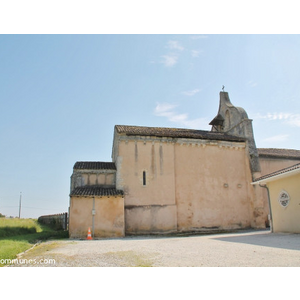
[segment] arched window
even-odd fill
[[[225,114],[225,130],[229,130],[231,127],[231,123],[229,110],[227,110]]]

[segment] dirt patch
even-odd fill
[[[111,260],[117,262],[119,266],[130,267],[152,267],[152,263],[153,257],[152,258],[148,255],[137,253],[133,251],[118,251],[116,252],[108,252],[103,254],[103,258],[107,260],[107,261]]]

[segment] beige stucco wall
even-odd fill
[[[253,215],[252,210],[254,194],[250,186],[251,176],[249,160],[246,154],[244,143],[232,143],[219,141],[200,144],[189,142],[181,144],[176,144],[175,150],[176,160],[176,196],[178,215],[178,231],[187,231],[208,228],[226,229],[251,227],[253,220]]]
[[[299,184],[300,180],[300,174],[298,174],[283,178],[270,182],[267,184],[269,188],[273,223],[273,232],[279,232],[300,233],[300,188]],[[282,207],[278,200],[279,195],[282,190],[286,191],[290,197],[290,201],[288,207]]]
[[[120,237],[124,236],[124,199],[120,196],[118,197],[95,197],[95,206],[94,227],[94,238],[107,237]],[[70,198],[69,227],[69,234],[70,238],[86,238],[89,226],[92,231],[92,221],[93,197],[77,197],[73,196]]]
[[[106,185],[106,186],[110,185],[114,185],[114,180],[115,174],[113,173],[107,173],[109,172],[103,173],[103,172],[101,173],[83,173],[82,176],[83,184],[81,185]]]
[[[165,233],[175,232],[177,229],[176,218],[177,220],[177,210],[176,205],[150,205],[146,206],[136,206],[130,207],[125,208],[125,218],[126,222],[125,227],[125,232],[130,234]]]
[[[136,139],[127,139],[119,142],[117,162],[117,179],[116,188],[124,190],[125,196],[125,215],[126,233],[171,232],[177,230],[177,218],[175,196],[174,157],[174,144],[157,141],[155,142],[150,140],[146,141],[138,138]],[[146,172],[146,185],[143,185],[143,172]]]
[[[295,164],[300,162],[300,160],[293,160],[284,158],[274,158],[260,157],[259,162],[260,160],[261,172],[257,174],[256,178],[269,174],[274,172],[291,166]],[[266,221],[266,223],[269,227],[269,220],[268,216],[270,213],[268,199],[268,195],[266,189],[260,187],[256,185],[255,189],[257,193],[257,198],[259,198],[263,203],[262,208],[263,206],[263,217]]]
[[[114,170],[73,170],[73,173],[71,177],[71,191],[77,187],[79,187],[89,185],[99,185],[108,187],[112,187],[115,185],[116,171]]]
[[[125,190],[125,215],[126,233],[136,233],[202,230],[209,228],[223,229],[234,228],[243,228],[252,226],[264,227],[264,223],[255,222],[254,210],[255,206],[254,188],[250,185],[252,181],[250,168],[245,143],[236,143],[220,141],[213,141],[121,136],[119,140],[115,138],[113,155],[117,168],[116,188]],[[146,171],[146,186],[143,185],[143,171]]]
[[[260,159],[261,171],[261,175],[259,176],[263,176],[274,172],[280,170],[294,165],[298,163],[300,163],[300,160],[294,160],[282,158],[269,158],[261,157]]]

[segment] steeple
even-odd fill
[[[217,116],[208,124],[213,126],[212,127],[212,131],[225,132],[229,133],[229,132],[241,122],[244,120],[249,120],[246,112],[243,108],[239,107],[235,107],[231,102],[229,97],[228,92],[220,92],[220,97],[219,110]]]
[[[211,131],[216,132],[221,132],[235,136],[240,137],[246,138],[248,147],[251,168],[252,172],[259,172],[260,168],[257,149],[255,143],[252,124],[252,120],[248,118],[246,111],[240,107],[235,107],[231,102],[228,93],[223,90],[220,94],[219,110],[217,116],[208,124],[212,126]]]

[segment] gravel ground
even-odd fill
[[[75,267],[141,267],[145,266],[160,267],[300,267],[300,234],[275,234],[265,230],[257,231],[244,231],[236,233],[224,234],[198,235],[175,237],[129,237],[113,239],[87,240],[60,240],[42,243],[20,256],[19,263],[10,266]]]

